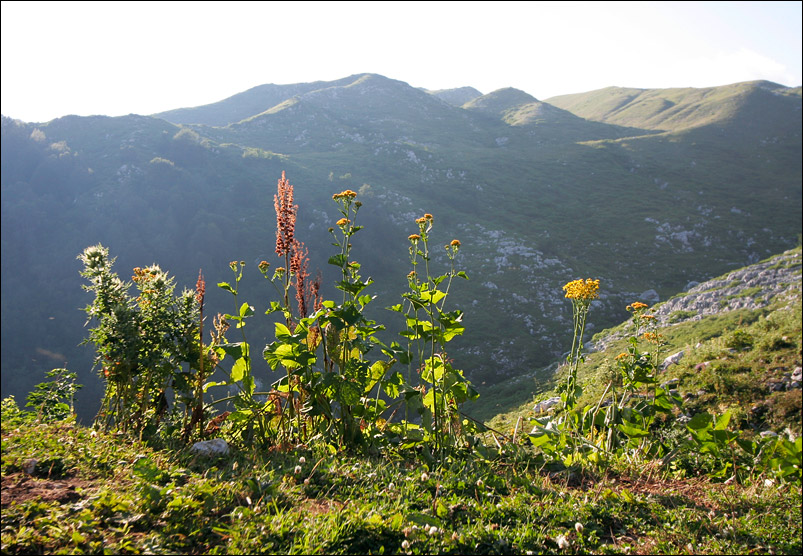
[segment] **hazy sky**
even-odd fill
[[[429,89],[472,86],[485,93],[504,87],[519,88],[542,100],[556,95],[583,92],[610,86],[649,88],[713,86],[764,78],[788,86],[801,85],[801,2],[242,2],[2,2],[1,114],[26,121],[42,122],[64,115],[150,113],[214,102],[263,83],[285,84],[336,79],[367,71]]]

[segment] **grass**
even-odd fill
[[[746,485],[714,483],[702,476],[679,479],[653,469],[613,469],[601,474],[548,473],[522,448],[507,444],[496,460],[454,459],[433,470],[404,458],[365,457],[321,451],[314,446],[297,446],[285,451],[257,454],[238,449],[214,459],[197,457],[182,449],[155,449],[127,439],[90,430],[69,420],[50,424],[22,423],[8,404],[3,405],[2,460],[3,487],[2,546],[3,554],[40,553],[199,553],[374,554],[389,553],[500,554],[551,553],[562,551],[606,554],[687,553],[799,553],[801,546],[801,487],[760,481]],[[39,461],[29,474],[22,471],[33,458]]]
[[[73,419],[48,423],[37,422],[33,413],[20,410],[12,397],[4,399],[2,409],[2,553],[228,554],[233,553],[340,554],[486,554],[575,553],[610,554],[796,554],[801,552],[801,486],[755,472],[742,482],[714,479],[706,474],[712,462],[700,453],[686,453],[665,465],[649,460],[631,463],[624,456],[594,469],[556,467],[525,442],[534,400],[548,398],[562,373],[553,366],[527,377],[491,387],[482,397],[492,402],[469,412],[491,425],[484,450],[454,454],[432,469],[413,452],[391,450],[378,454],[360,455],[312,443],[257,451],[245,445],[232,445],[228,455],[202,458],[170,438],[154,439],[150,444],[81,426]],[[662,372],[661,381],[675,379],[687,412],[732,410],[732,424],[748,438],[765,430],[800,435],[801,398],[799,389],[770,390],[769,383],[782,381],[801,360],[800,297],[753,310],[744,309],[687,320],[688,314],[662,329],[669,354],[684,349],[685,357]],[[624,340],[618,340],[603,351],[589,354],[578,375],[585,389],[581,404],[598,399]]]

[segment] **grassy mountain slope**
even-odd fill
[[[671,382],[684,398],[684,411],[691,415],[703,410],[732,411],[737,426],[754,434],[768,430],[780,434],[801,435],[801,349],[803,342],[801,327],[801,249],[797,248],[769,259],[704,282],[663,302],[653,305],[650,311],[655,317],[666,344],[662,349],[663,355],[676,361],[666,366],[658,381]],[[534,417],[535,402],[554,396],[553,388],[564,378],[565,370],[559,360],[548,367],[549,373],[539,373],[492,388],[485,400],[478,401],[474,416],[491,419],[491,424],[505,431],[519,420]],[[596,404],[609,381],[616,380],[616,356],[627,349],[632,323],[627,321],[615,327],[599,332],[587,343],[588,355],[578,372],[585,392],[581,403]]]
[[[534,400],[493,419],[486,441],[497,449],[460,455],[432,467],[395,451],[393,457],[357,455],[312,443],[264,450],[233,443],[225,455],[202,456],[177,443],[157,439],[151,443],[78,425],[73,419],[38,422],[34,412],[21,411],[13,399],[5,398],[2,405],[2,551],[8,554],[109,551],[123,553],[320,553],[503,554],[575,552],[591,554],[749,554],[753,553],[800,554],[801,545],[801,490],[799,482],[783,483],[762,473],[741,481],[710,478],[700,471],[706,458],[692,452],[663,464],[660,459],[627,464],[626,459],[597,468],[556,469],[540,461],[526,439]],[[686,413],[734,411],[731,427],[753,437],[770,434],[801,436],[801,248],[699,284],[654,308],[670,353],[684,352],[659,377],[680,392]],[[582,367],[583,401],[594,404],[612,376],[610,362],[623,348],[627,322],[593,337],[598,348]],[[527,391],[524,378],[492,398],[509,404]],[[540,388],[538,399],[551,394]]]
[[[772,106],[778,102],[794,102],[794,97],[800,98],[785,87],[766,81],[753,81],[718,87],[670,89],[636,89],[611,87],[585,93],[566,95],[550,98],[546,102],[569,111],[586,119],[625,126],[666,131],[675,131],[725,122],[744,124],[751,120],[757,124],[765,123],[771,126],[785,123],[781,119],[770,122],[765,121],[773,113]],[[786,125],[793,126],[794,120]]]
[[[203,106],[188,108],[181,108],[155,114],[151,116],[179,124],[195,123],[213,126],[224,126],[247,118],[265,111],[292,97],[311,91],[341,83],[347,83],[353,80],[353,76],[333,82],[325,82],[319,81],[308,83],[284,85],[267,84],[254,87],[248,90],[223,100]]]
[[[79,366],[83,382],[91,384],[87,348],[75,348],[84,337],[82,307],[87,303],[74,257],[86,246],[104,242],[117,257],[120,275],[155,261],[176,275],[179,287],[194,285],[200,267],[211,284],[228,279],[229,260],[271,260],[275,235],[272,196],[283,169],[296,187],[301,238],[310,248],[312,270],[320,267],[331,292],[329,227],[338,219],[330,197],[345,188],[359,192],[366,232],[355,240],[355,254],[374,281],[376,319],[388,321],[381,308],[397,303],[409,269],[406,237],[417,230],[414,220],[426,212],[434,213],[436,241],[462,241],[459,263],[471,278],[450,292],[450,304],[465,311],[466,332],[449,354],[475,383],[495,384],[543,367],[567,349],[563,335],[572,315],[562,298],[561,285],[581,275],[601,278],[605,293],[595,326],[604,328],[622,321],[625,305],[640,296],[665,298],[683,290],[689,281],[712,277],[795,245],[801,228],[801,178],[799,90],[769,91],[755,84],[724,87],[719,96],[733,88],[748,91],[729,117],[711,125],[641,135],[609,123],[591,121],[520,94],[491,113],[456,106],[402,82],[368,73],[332,82],[268,87],[187,112],[182,122],[141,116],[118,118],[63,118],[35,125],[2,118],[3,333],[3,390],[26,391],[52,366]],[[265,304],[270,295],[255,275],[243,287],[249,302]],[[255,325],[254,340],[271,341],[272,323]],[[225,296],[210,296],[220,311],[230,311]],[[445,255],[435,252],[432,265],[445,265]],[[388,342],[400,324],[389,322]]]

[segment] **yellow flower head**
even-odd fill
[[[417,219],[415,221],[418,225],[425,224],[427,221],[428,220],[424,217],[422,217]]]
[[[336,224],[341,227],[347,226],[350,222],[350,220],[346,218],[340,218],[342,219],[338,220]]]
[[[346,199],[351,199],[355,198],[357,194],[354,191],[350,190],[345,190],[341,192],[334,195],[333,196],[333,200]]]
[[[458,240],[457,239],[453,239],[450,244],[452,248],[458,248],[461,246],[461,242]]]
[[[593,280],[589,278],[585,280],[580,279],[567,283],[563,288],[566,293],[565,297],[569,299],[586,300],[591,300],[599,297],[599,280]]]
[[[627,306],[625,310],[632,311],[637,311],[644,308],[648,307],[648,305],[644,303],[640,302],[635,302],[632,304]]]
[[[415,242],[421,239],[421,236],[418,234],[410,234],[412,235],[408,236],[408,240]]]
[[[616,356],[617,361],[618,360],[620,360],[628,356],[628,353],[624,352],[620,353]]]

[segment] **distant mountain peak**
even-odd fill
[[[473,87],[466,86],[457,88],[436,90],[432,90],[422,89],[430,94],[437,97],[454,106],[459,107],[477,98],[482,96],[482,93]]]
[[[510,87],[500,89],[474,99],[464,104],[463,108],[470,110],[474,110],[496,116],[501,116],[509,110],[528,104],[539,102],[536,98],[526,92]]]

